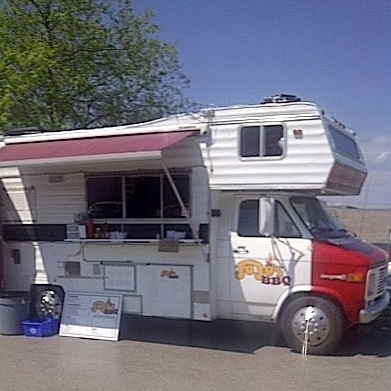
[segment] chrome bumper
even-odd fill
[[[359,317],[359,322],[364,324],[372,321],[376,319],[387,307],[390,303],[390,292],[386,291],[384,296],[381,301],[380,301],[373,305],[367,308],[360,310]]]

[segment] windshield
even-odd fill
[[[295,196],[290,198],[290,203],[314,237],[320,239],[338,238],[346,236],[348,233],[330,214],[318,199],[313,197],[307,197]]]

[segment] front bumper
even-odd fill
[[[387,308],[390,303],[390,292],[386,290],[384,297],[379,301],[375,304],[371,306],[364,309],[360,310],[359,317],[359,323],[366,324],[364,323],[369,323],[374,320]]]

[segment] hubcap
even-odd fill
[[[62,309],[62,300],[56,292],[52,290],[48,290],[40,292],[37,304],[37,309],[40,316],[48,317],[49,316],[56,317],[61,315]]]
[[[327,337],[329,333],[329,320],[325,312],[318,308],[313,306],[313,309],[311,319],[307,321],[306,318],[307,307],[303,307],[298,311],[294,315],[292,321],[292,330],[295,336],[302,342],[305,340],[305,334],[308,321],[308,345],[318,345],[322,343]]]

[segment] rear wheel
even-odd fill
[[[306,342],[308,354],[329,354],[337,347],[342,338],[344,330],[344,316],[340,309],[332,302],[323,297],[309,296],[301,296],[288,303],[281,316],[281,331],[286,341],[294,351],[300,352]]]

